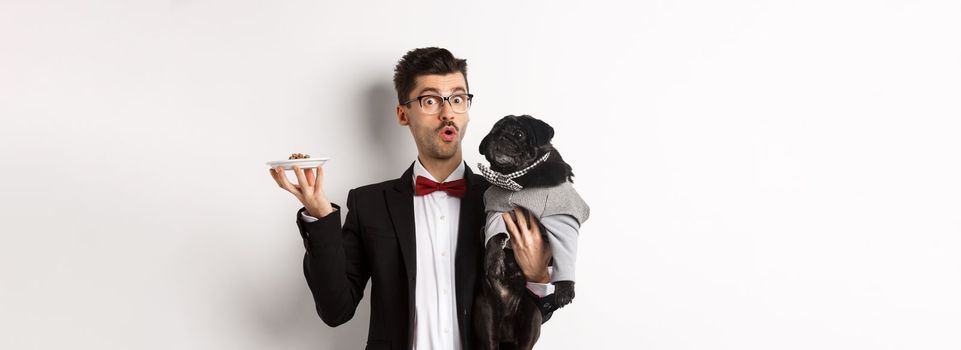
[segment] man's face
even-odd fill
[[[414,138],[420,155],[441,160],[446,160],[460,154],[462,140],[465,134],[469,118],[468,112],[456,113],[452,110],[449,102],[445,101],[441,107],[439,113],[429,114],[424,112],[416,98],[423,95],[435,95],[444,97],[459,93],[467,93],[466,81],[462,73],[458,72],[445,75],[428,75],[418,76],[415,81],[415,87],[407,98],[416,100],[405,105],[398,105],[397,112],[399,123],[404,126],[408,126]]]

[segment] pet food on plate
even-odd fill
[[[322,165],[331,158],[326,157],[312,158],[310,155],[301,153],[293,153],[286,159],[272,161],[265,163],[272,168],[281,167],[285,170],[292,170],[295,165],[302,169],[316,168]]]

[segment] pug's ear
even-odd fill
[[[554,129],[544,121],[535,118],[528,115],[521,116],[533,131],[533,137],[534,135],[533,144],[536,145],[541,145],[548,144],[554,136]]]

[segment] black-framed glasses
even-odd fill
[[[473,94],[460,93],[456,93],[446,97],[435,95],[421,95],[403,102],[400,104],[405,105],[415,101],[418,101],[422,111],[427,114],[435,114],[439,113],[445,101],[450,105],[451,109],[454,113],[464,113],[469,110],[473,96]]]

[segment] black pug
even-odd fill
[[[479,170],[492,184],[484,195],[487,223],[484,237],[485,252],[481,288],[474,301],[474,323],[480,349],[498,349],[502,344],[513,349],[531,349],[539,336],[542,316],[533,299],[527,296],[527,282],[514,258],[502,213],[511,212],[513,207],[522,207],[538,219],[541,231],[550,245],[553,256],[553,267],[551,280],[555,287],[555,301],[558,306],[568,305],[574,297],[574,262],[576,255],[576,241],[580,225],[589,217],[589,208],[572,187],[572,169],[550,142],[554,135],[554,129],[545,122],[527,115],[517,116],[510,115],[499,120],[480,144],[480,151],[491,164],[490,169],[479,163]],[[527,221],[530,217],[518,218]]]

